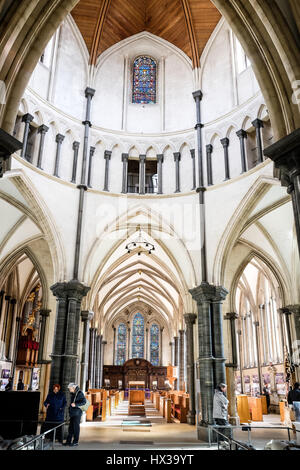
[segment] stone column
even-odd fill
[[[57,134],[56,137],[57,148],[56,151],[56,156],[55,163],[54,176],[59,177],[58,170],[59,172],[59,165],[60,161],[61,149],[62,143],[65,137],[61,134]]]
[[[92,166],[93,158],[96,148],[91,146],[90,149],[89,158],[88,175],[88,180],[87,185],[90,189],[92,187],[91,183],[92,173]]]
[[[123,168],[122,181],[122,193],[125,194],[127,193],[128,189],[128,159],[129,155],[124,153],[122,155]]]
[[[145,169],[146,155],[140,155],[139,158],[140,163],[139,166],[139,194],[143,195],[144,193],[145,195]]]
[[[197,122],[195,128],[197,132],[197,141],[198,163],[198,185],[200,188],[204,186],[203,168],[202,145],[202,131],[203,125],[201,122],[201,103],[203,96],[203,94],[201,90],[199,90],[193,93],[193,97],[196,103],[196,110]]]
[[[174,386],[174,389],[179,390],[179,337],[175,336],[174,337],[174,365],[177,369],[176,376],[177,379],[176,384],[176,389]]]
[[[94,332],[93,345],[93,374],[92,379],[94,386],[94,388],[97,388],[98,384],[97,383],[97,368],[99,368],[99,359],[97,351],[97,337],[98,337],[97,333],[97,329],[95,328]]]
[[[295,341],[292,342],[292,359],[294,363],[299,364],[300,360],[300,306],[299,304],[297,305],[291,305],[287,307],[292,313],[293,315],[293,325],[294,329],[293,333],[293,337]],[[300,379],[300,374],[298,369],[297,367],[296,372],[296,373],[298,377],[298,382]]]
[[[96,359],[95,364],[95,388],[99,389],[101,386],[100,387],[101,377],[101,372],[100,368],[101,358],[101,345],[102,335],[98,335],[97,333],[96,337],[95,346],[95,355]]]
[[[179,193],[180,191],[180,166],[181,156],[180,152],[176,152],[175,154],[174,152],[175,171],[176,186],[175,193]]]
[[[247,161],[246,154],[245,141],[248,137],[248,135],[246,131],[242,129],[236,133],[240,141],[241,158],[241,162],[242,172],[243,173],[247,171]]]
[[[54,339],[53,350],[51,355],[52,361],[50,384],[50,390],[55,383],[60,383],[62,387],[62,391],[66,393],[68,384],[75,381],[76,375],[76,363],[78,356],[73,352],[77,350],[78,340],[78,336],[80,317],[78,319],[78,308],[81,304],[82,298],[87,295],[90,288],[76,280],[68,282],[57,283],[51,287],[52,292],[57,298],[57,312]]]
[[[293,206],[294,216],[297,236],[299,255],[300,253],[300,161],[299,157],[300,151],[300,129],[297,129],[296,131],[264,150],[264,155],[274,161],[275,165],[280,171],[280,177],[282,185],[288,187],[288,193],[291,194]]]
[[[101,343],[101,352],[100,369],[100,388],[104,387],[103,386],[103,375],[104,359],[105,347],[107,344],[107,342],[102,340]]]
[[[28,141],[28,137],[29,133],[30,123],[33,121],[34,117],[28,113],[22,117],[22,122],[24,122],[25,123],[23,139],[23,145],[21,155],[22,158],[26,159],[26,153]]]
[[[262,136],[262,132],[261,130],[264,126],[263,121],[259,119],[257,119],[252,122],[252,124],[256,130],[257,151],[258,163],[259,164],[263,162],[264,160],[263,151]]]
[[[90,388],[94,388],[93,378],[94,364],[94,348],[95,332],[95,328],[90,328],[89,331],[89,354],[88,373],[88,379],[90,382]]]
[[[285,324],[287,335],[287,350],[290,357],[292,356],[292,342],[291,331],[290,320],[291,312],[289,309],[285,307],[286,308],[280,308],[279,311],[284,317]]]
[[[163,333],[164,327],[161,327],[160,330],[160,343],[159,347],[160,345],[159,351],[160,349],[160,366],[163,366]]]
[[[169,345],[171,349],[171,365],[174,366],[174,342],[170,342]]]
[[[184,390],[184,342],[184,330],[179,330],[179,340],[178,344],[179,348],[178,354],[179,358],[179,362],[178,367],[179,365],[179,372],[178,376],[179,380],[179,390]]]
[[[162,175],[162,165],[164,160],[164,156],[163,154],[159,154],[158,156],[157,154],[157,161],[158,181],[158,194],[163,194],[163,186]]]
[[[187,391],[189,395],[189,411],[187,417],[187,422],[191,425],[195,425],[196,408],[195,407],[196,402],[195,391],[194,354],[194,336],[193,329],[196,321],[197,315],[195,314],[185,314],[184,318],[186,326],[186,333],[187,355],[186,359],[187,377]]]
[[[109,181],[109,163],[111,158],[112,152],[106,150],[104,154],[105,164],[105,174],[104,183],[104,187],[103,191],[109,191],[108,187]]]
[[[6,294],[5,299],[6,304],[5,308],[4,319],[2,329],[2,333],[1,337],[2,341],[2,351],[0,351],[0,356],[2,360],[6,360],[6,351],[5,349],[7,329],[8,320],[10,308],[10,304],[11,296]]]
[[[2,178],[4,173],[9,169],[10,165],[10,158],[13,153],[21,149],[23,144],[12,136],[0,128],[0,178]]]
[[[221,305],[228,292],[223,287],[211,285],[203,281],[200,286],[190,290],[193,299],[197,302],[198,312],[199,360],[200,389],[201,405],[201,420],[198,430],[198,439],[207,439],[207,430],[205,429],[209,424],[213,424],[213,404],[214,390],[218,382],[225,381],[225,375],[223,345]]]
[[[15,299],[11,299],[10,304],[11,302],[11,309],[10,313],[11,319],[11,323],[9,333],[8,343],[9,347],[8,348],[8,358],[11,362],[13,358],[13,349],[11,348],[15,347],[12,340],[13,333],[13,329],[15,322],[15,309],[17,302],[17,300]]]
[[[45,125],[41,125],[38,129],[38,133],[40,134],[40,140],[39,151],[38,155],[37,168],[41,169],[42,171],[42,161],[44,148],[45,136],[49,129],[50,128]]]
[[[80,388],[84,393],[86,390],[86,385],[88,377],[89,350],[89,327],[90,323],[94,316],[94,313],[91,311],[81,311],[81,318],[83,325],[82,345],[81,364],[80,384]]]
[[[78,156],[80,143],[76,141],[74,141],[73,144],[73,152],[74,150],[73,161],[72,176],[71,183],[77,184],[76,183],[77,166],[78,160]]]
[[[231,355],[230,362],[225,365],[227,372],[227,378],[229,406],[230,420],[231,424],[238,425],[239,423],[239,419],[237,413],[236,399],[235,388],[235,371],[237,370],[238,366],[237,341],[236,343],[236,321],[238,318],[238,314],[234,312],[228,313],[223,318],[230,321],[230,333]],[[241,379],[242,381],[242,374]]]
[[[145,358],[148,362],[149,358],[149,353],[148,355],[149,347],[149,328],[146,328],[146,351]],[[151,359],[151,352],[150,354],[150,361]]]
[[[115,356],[116,350],[116,329],[114,325],[112,326],[113,330],[113,365],[116,365],[116,354]]]
[[[209,186],[213,185],[213,181],[212,166],[212,159],[213,147],[211,144],[206,146],[207,162],[207,180],[208,186]]]
[[[195,153],[195,149],[191,149],[190,151],[192,160],[192,182],[193,180],[192,190],[195,190],[196,188],[196,170]]]
[[[225,171],[225,181],[230,179],[230,175],[229,160],[229,155],[228,151],[229,145],[230,142],[228,138],[223,138],[225,139],[221,139],[221,143],[223,147],[224,151],[224,155]]]
[[[127,360],[131,359],[130,358],[130,346],[131,342],[130,344],[131,340],[131,329],[132,328],[128,327],[128,346],[127,350],[128,350],[127,356]]]
[[[41,309],[40,312],[41,319],[40,336],[39,344],[38,359],[38,363],[42,364],[43,363],[44,363],[44,355],[45,337],[48,317],[50,316],[51,310],[47,309]],[[48,361],[45,361],[46,362],[48,363]]]
[[[255,321],[254,323],[256,336],[255,341],[256,345],[257,357],[257,364],[259,380],[260,394],[264,393],[263,392],[262,372],[261,368],[260,351],[260,339],[259,325],[260,325],[258,321]]]

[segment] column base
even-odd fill
[[[195,425],[196,423],[196,418],[195,413],[193,414],[188,413],[187,418],[187,424],[191,425]]]

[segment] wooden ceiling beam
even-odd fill
[[[110,6],[111,0],[103,0],[99,13],[97,20],[97,23],[95,31],[93,38],[91,51],[90,56],[90,64],[95,65],[97,60],[99,47],[103,30],[105,20],[108,10]]]
[[[200,56],[199,52],[195,33],[194,28],[191,12],[189,2],[188,0],[181,0],[181,3],[183,8],[185,19],[186,24],[192,52],[192,57],[193,67],[196,68],[200,68]]]

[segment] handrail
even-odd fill
[[[222,438],[227,440],[228,441],[230,450],[232,450],[232,444],[235,444],[237,447],[238,448],[245,450],[250,450],[249,447],[248,447],[242,443],[232,438],[230,438],[224,434],[219,431],[215,429],[214,430],[214,431],[217,435],[218,438],[217,439],[218,451],[219,449],[219,435],[223,437]],[[224,426],[215,426],[216,427],[219,427],[224,428]],[[214,426],[209,426],[209,428],[213,428],[215,427]],[[255,449],[250,449],[253,450],[257,450]],[[210,444],[211,446],[211,442],[210,440]]]
[[[32,444],[34,444],[34,450],[35,450],[36,444],[35,444],[37,441],[41,441],[41,446],[40,450],[44,450],[44,441],[47,434],[52,433],[53,433],[52,446],[52,450],[54,450],[55,440],[56,434],[56,430],[68,423],[66,421],[62,423],[61,423],[57,426],[48,430],[41,434],[35,437],[29,441],[21,445],[14,449],[12,450],[22,450]]]

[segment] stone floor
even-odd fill
[[[80,444],[74,450],[156,450],[216,450],[215,446],[209,447],[208,443],[197,440],[196,426],[191,426],[187,424],[173,423],[168,424],[155,408],[151,401],[146,401],[146,417],[140,417],[128,416],[128,401],[124,401],[119,406],[105,422],[98,421],[81,423]],[[264,417],[264,423],[252,423],[252,426],[260,428],[251,430],[251,442],[256,448],[263,449],[266,443],[272,439],[287,440],[287,432],[283,429],[273,429],[277,426],[281,428],[279,415],[269,415]],[[238,430],[234,430],[234,438],[240,441],[248,442],[248,432]],[[56,445],[55,450],[68,450],[71,448]],[[268,426],[268,429],[260,429],[264,426]]]

